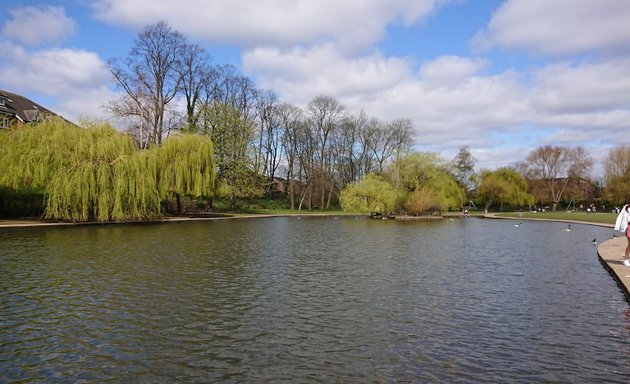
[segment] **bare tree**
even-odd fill
[[[626,203],[630,194],[630,146],[624,145],[620,145],[610,150],[604,162],[604,178],[605,182],[604,197],[609,200],[616,203]]]
[[[281,152],[281,142],[280,119],[278,112],[277,98],[273,92],[269,91],[259,91],[256,100],[256,128],[257,142],[254,148],[255,168],[259,173],[268,177],[271,182],[274,178],[279,165]]]
[[[412,144],[412,125],[410,120],[406,119],[399,119],[387,124],[373,118],[369,123],[370,139],[368,144],[373,153],[378,165],[378,172],[382,173],[384,169],[384,163],[394,154],[399,155],[402,150],[408,147]]]
[[[342,115],[345,109],[344,105],[334,98],[329,96],[319,96],[312,100],[307,107],[307,111],[309,119],[318,140],[319,153],[318,160],[318,175],[320,176],[321,202],[320,208],[325,209],[327,193],[331,193],[333,186],[330,180],[330,175],[332,171],[332,162],[330,161],[329,140],[330,136],[340,123]]]
[[[181,64],[178,68],[181,79],[181,89],[185,99],[186,105],[186,124],[183,129],[188,132],[198,132],[199,112],[199,106],[202,102],[202,96],[208,82],[214,78],[215,70],[211,64],[209,56],[205,50],[196,44],[187,44],[182,48]]]
[[[527,179],[540,182],[545,191],[551,200],[553,210],[555,211],[570,183],[575,183],[587,178],[593,163],[592,159],[587,155],[582,147],[578,147],[574,149],[558,146],[547,145],[538,148],[530,153],[526,159],[527,165]]]
[[[605,180],[608,181],[613,178],[622,176],[630,172],[630,146],[624,145],[620,145],[610,150],[604,162]]]
[[[186,44],[185,38],[178,32],[172,29],[165,22],[161,21],[157,23],[149,25],[138,35],[128,56],[122,60],[109,60],[108,67],[117,85],[123,89],[129,101],[118,105],[133,107],[125,111],[111,109],[120,116],[138,114],[148,127],[148,144],[160,144],[165,130],[165,115],[167,111],[167,106],[178,93],[182,78],[179,69],[181,62],[182,52]]]
[[[299,162],[298,153],[298,141],[300,131],[304,125],[303,113],[301,109],[295,106],[288,104],[281,104],[277,109],[277,113],[281,130],[281,139],[286,159],[288,191],[291,209],[295,209],[295,203],[294,199],[295,191],[295,169]]]
[[[366,163],[364,158],[369,152],[367,147],[363,141],[364,135],[369,118],[365,112],[361,111],[360,113],[347,114],[343,119],[338,132],[337,143],[336,147],[338,148],[337,165],[339,175],[341,182],[341,187],[360,180],[363,176],[369,172],[364,167]]]

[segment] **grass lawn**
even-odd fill
[[[614,225],[618,214],[612,213],[587,213],[583,212],[549,211],[545,212],[537,212],[539,213],[527,212],[523,212],[523,218],[530,219],[541,219],[567,221],[577,221],[603,224],[609,224]],[[499,217],[510,217],[519,218],[519,212],[503,212],[494,214]]]
[[[251,214],[281,215],[363,215],[360,213],[347,212],[340,210],[310,210],[306,209],[302,210],[280,209],[244,209],[240,212]]]

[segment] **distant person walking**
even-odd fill
[[[628,242],[625,250],[624,257],[624,265],[630,266],[630,260],[628,260],[630,253],[630,228],[629,224],[630,218],[630,199],[623,207],[616,220],[614,229],[619,231],[624,232]]]

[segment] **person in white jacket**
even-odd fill
[[[630,260],[628,260],[630,253],[630,228],[629,224],[630,218],[630,201],[624,205],[619,214],[616,220],[614,229],[620,231],[624,233],[626,237],[628,242],[625,250],[624,257],[624,265],[630,266]]]

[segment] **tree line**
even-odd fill
[[[400,159],[413,162],[409,156],[413,142],[411,120],[401,118],[386,123],[364,112],[351,112],[335,98],[327,96],[316,97],[304,108],[280,102],[271,91],[258,89],[252,80],[238,73],[233,65],[214,65],[208,53],[162,22],[147,26],[138,36],[128,56],[109,62],[109,68],[118,86],[124,90],[124,96],[110,103],[110,109],[118,115],[129,118],[132,131],[143,148],[160,145],[162,139],[174,130],[208,136],[214,144],[219,195],[229,196],[233,209],[238,198],[270,195],[274,179],[280,178],[285,182],[291,209],[326,209],[338,201],[341,191],[372,173],[384,176],[392,162],[399,171],[405,168]],[[503,204],[527,205],[529,201],[548,203],[555,209],[563,198],[590,200],[599,197],[622,199],[613,193],[608,175],[606,181],[610,186],[603,196],[603,186],[592,181],[589,176],[593,162],[581,147],[573,149],[556,146],[543,146],[531,152],[527,159],[511,167],[527,181],[527,187],[517,186],[521,181],[511,176],[511,170],[474,172],[474,160],[468,150],[461,150],[452,161],[430,160],[430,166],[452,176],[458,185],[469,192],[462,200],[478,197],[469,190],[480,188],[479,197],[484,205]],[[419,202],[422,187],[407,185],[407,190]],[[396,189],[400,188],[401,176],[395,173],[391,179]],[[526,199],[520,192],[523,188],[531,196]],[[432,205],[444,206],[443,202]]]
[[[279,194],[285,196],[289,209],[327,209],[341,205],[345,209],[364,212],[403,212],[414,214],[461,209],[472,202],[485,208],[525,207],[550,205],[554,209],[566,201],[623,203],[630,195],[630,147],[621,146],[611,150],[604,163],[605,177],[600,182],[589,177],[594,162],[582,147],[543,146],[531,151],[525,160],[496,170],[475,170],[475,159],[467,146],[462,147],[453,159],[444,159],[438,153],[412,152],[414,127],[408,119],[380,120],[363,111],[353,112],[332,96],[317,96],[303,107],[280,102],[272,92],[256,88],[252,80],[238,73],[234,66],[213,64],[207,52],[162,22],[144,27],[127,57],[110,60],[108,66],[114,80],[123,91],[121,97],[111,101],[108,108],[126,122],[125,134],[108,126],[82,128],[53,119],[34,129],[29,126],[0,133],[0,191],[39,191],[45,195],[46,217],[71,220],[128,220],[155,217],[164,213],[166,201],[174,202],[179,213],[183,197],[199,200],[210,210],[215,198],[227,199],[234,210],[239,200]]]
[[[270,195],[273,181],[280,177],[286,184],[291,208],[326,209],[336,203],[340,190],[371,172],[383,172],[386,162],[411,147],[413,127],[409,119],[384,122],[363,112],[351,113],[337,99],[327,96],[316,97],[303,108],[280,102],[271,91],[256,88],[252,80],[238,73],[233,65],[213,65],[208,53],[198,45],[190,43],[178,32],[162,22],[146,26],[138,36],[127,57],[109,60],[108,67],[118,87],[123,90],[123,96],[111,102],[107,107],[116,115],[127,120],[129,132],[134,135],[142,148],[158,146],[173,130],[210,137],[214,145],[214,153],[217,169],[217,188],[223,196],[228,196],[234,207],[238,198]]]

